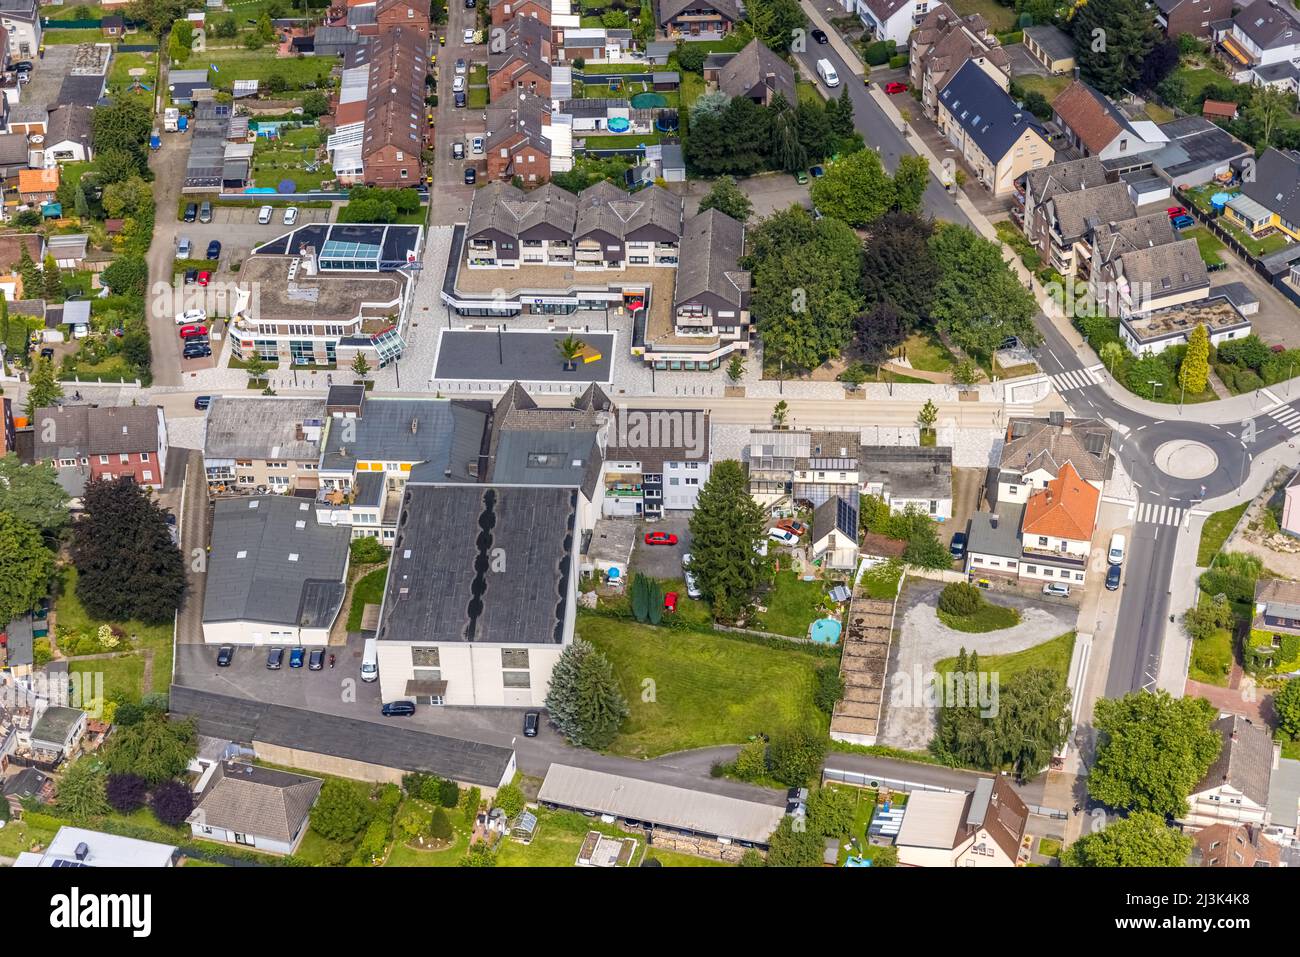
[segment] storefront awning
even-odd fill
[[[429,696],[444,697],[448,686],[448,681],[438,680],[430,680],[408,679],[405,688],[405,697]]]

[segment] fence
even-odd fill
[[[964,788],[951,788],[942,785],[877,775],[845,769],[828,767],[823,768],[822,780],[878,790],[885,788],[901,792],[924,791],[949,792],[964,790]],[[972,787],[976,775],[972,772]]]

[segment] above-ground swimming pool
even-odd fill
[[[630,128],[630,124],[627,119],[620,117],[613,117],[608,122],[608,128],[610,132],[619,133],[625,132]]]
[[[810,627],[810,639],[815,642],[832,645],[837,643],[841,632],[841,624],[838,620],[831,618],[815,620]]]
[[[636,109],[646,109],[658,107],[664,107],[668,104],[666,98],[657,93],[651,92],[643,92],[633,96],[630,101],[630,105]]]

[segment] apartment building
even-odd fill
[[[1010,73],[1010,58],[988,31],[986,21],[978,13],[962,18],[946,4],[941,3],[931,7],[919,26],[912,32],[909,44],[909,69],[912,89],[920,91],[922,106],[926,116],[936,120],[938,95],[947,83],[968,60],[974,59],[1008,77]]]
[[[1202,39],[1210,38],[1213,33],[1213,25],[1217,22],[1226,20],[1232,16],[1233,0],[1153,0],[1156,10],[1156,21],[1168,37],[1175,40],[1186,34]]]
[[[512,181],[516,176],[528,189],[548,182],[552,173],[553,135],[571,143],[569,129],[558,130],[552,127],[550,105],[540,96],[515,89],[505,94],[507,103],[488,110],[488,132],[485,147],[488,180]],[[567,160],[558,171],[572,167],[571,150]]]
[[[1215,36],[1235,79],[1240,82],[1249,80],[1257,68],[1300,60],[1300,15],[1291,7],[1272,0],[1254,0],[1235,13],[1229,27],[1216,30]]]
[[[326,402],[322,399],[263,396],[234,397],[214,396],[205,415],[204,464],[209,493],[215,495],[266,493],[292,494],[299,491],[315,491],[319,484],[320,454],[326,416]]]
[[[82,404],[38,408],[34,416],[34,460],[52,465],[59,470],[78,470],[89,480],[129,478],[137,484],[160,490],[164,485],[169,447],[165,417],[161,406],[98,407]]]
[[[547,0],[491,0],[490,5],[491,23],[493,27],[502,27],[517,18],[533,18],[550,27],[551,22],[551,3]]]
[[[1270,822],[1269,805],[1270,780],[1275,763],[1275,747],[1268,730],[1239,715],[1222,715],[1213,726],[1223,741],[1218,756],[1188,797],[1189,812],[1180,822],[1187,828],[1201,828],[1221,824],[1243,824],[1263,827]]]
[[[368,94],[360,150],[362,168],[361,179],[366,185],[387,188],[407,187],[423,182],[421,152],[426,142],[425,133],[429,128],[424,100],[424,83],[429,33],[426,19],[423,25],[389,27],[379,34],[369,68]]]
[[[1094,419],[1069,419],[1062,413],[1053,413],[1046,419],[1012,418],[1008,424],[999,461],[997,481],[997,503],[1009,502],[1023,504],[1034,491],[1043,489],[1060,474],[1060,469],[1069,464],[1082,479],[1102,491],[1113,466],[1111,447],[1113,432],[1104,422]]]
[[[511,90],[518,90],[548,99],[551,95],[552,70],[550,64],[553,51],[551,29],[540,20],[530,17],[516,17],[505,27],[503,36],[494,39],[488,58],[488,83],[490,99],[494,101],[503,97]]]
[[[606,449],[601,479],[602,491],[602,516],[660,518],[665,510],[690,510],[694,508],[701,488],[710,476],[710,420],[707,410],[686,410],[623,409],[616,413]]]
[[[816,507],[834,496],[855,501],[862,488],[861,435],[855,431],[753,429],[751,433],[748,454],[751,495],[765,507],[788,502],[798,506]]]
[[[856,13],[872,39],[885,41],[894,40],[900,50],[908,46],[908,39],[914,28],[922,23],[929,9],[928,0],[856,0]]]

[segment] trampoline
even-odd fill
[[[644,109],[667,106],[667,99],[658,93],[651,92],[643,92],[633,96],[630,102],[632,107],[638,109]]]
[[[814,621],[810,628],[810,637],[813,642],[822,644],[833,645],[837,643],[841,632],[841,624],[838,620],[831,618],[825,618]]]

